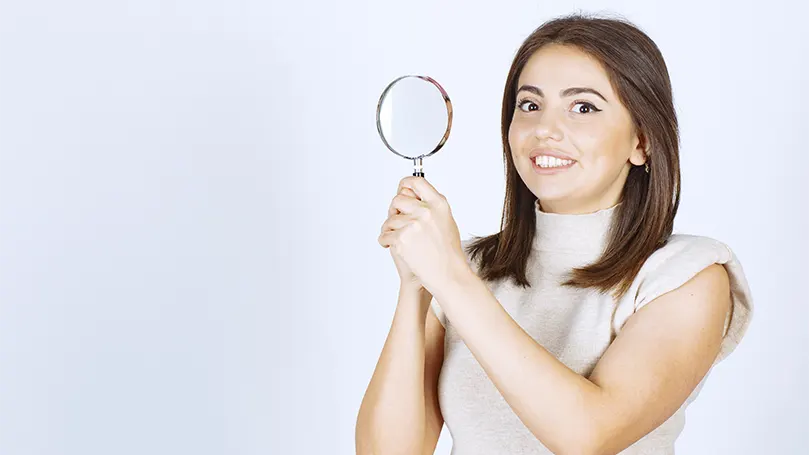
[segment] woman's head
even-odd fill
[[[538,28],[525,40],[515,56],[506,83],[502,107],[502,132],[505,157],[512,177],[520,177],[527,189],[539,199],[543,210],[573,213],[585,213],[612,206],[620,200],[624,184],[629,180],[651,191],[665,192],[669,201],[677,189],[673,184],[679,177],[677,122],[666,64],[657,47],[647,35],[627,21],[571,15],[549,21]],[[529,153],[536,148],[547,148],[562,152],[577,161],[570,169],[553,174],[538,174],[530,166]],[[593,93],[562,92],[571,88],[593,88],[606,100]],[[520,90],[523,86],[536,87],[544,96],[540,97],[535,92]],[[643,171],[648,158],[650,173]],[[652,181],[667,184],[649,187]],[[525,97],[529,102],[517,105]]]
[[[506,172],[506,193],[501,232],[473,243],[473,250],[484,254],[481,269],[488,279],[511,275],[526,286],[525,267],[535,229],[534,203],[538,199],[542,211],[560,213],[590,213],[623,202],[617,209],[607,249],[599,262],[574,271],[568,284],[579,287],[598,287],[605,291],[618,286],[619,294],[626,290],[645,259],[665,241],[671,233],[679,201],[679,134],[667,69],[659,49],[645,33],[626,20],[576,14],[553,19],[544,23],[525,39],[515,56],[506,81],[502,105],[501,131]],[[537,169],[531,155],[549,155],[554,153],[574,161],[569,166],[558,169]],[[540,157],[541,167],[560,163]]]
[[[619,200],[626,179],[632,166],[642,166],[646,159],[642,134],[635,127],[632,116],[612,87],[610,77],[598,59],[575,46],[551,43],[544,45],[532,53],[521,70],[515,85],[514,104],[508,132],[508,143],[514,166],[525,186],[539,199],[543,211],[558,213],[588,213],[615,205]]]

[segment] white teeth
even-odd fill
[[[544,155],[540,155],[535,158],[535,162],[537,166],[544,168],[548,168],[566,166],[571,164],[574,162],[571,160],[565,160],[554,157]]]

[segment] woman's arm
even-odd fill
[[[530,431],[555,454],[592,454],[615,453],[627,447],[667,420],[684,402],[710,368],[719,351],[726,316],[730,303],[729,277],[723,266],[715,264],[706,268],[681,287],[659,297],[633,315],[599,361],[589,379],[575,373],[536,342],[509,316],[482,281],[470,270],[460,268],[433,294],[465,343],[510,406]]]
[[[439,331],[431,324],[430,337],[426,338],[426,318],[432,296],[428,291],[402,287],[390,330],[374,372],[361,404],[356,423],[355,442],[357,454],[394,454],[421,455],[426,435],[432,435],[437,420],[432,416],[428,423],[426,411],[433,411],[432,400],[425,399],[425,383],[434,383],[432,377],[426,377],[425,372],[434,373],[435,351],[439,346],[443,355],[443,329],[437,320]],[[425,370],[425,349],[429,349],[431,362]]]

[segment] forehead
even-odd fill
[[[522,70],[516,87],[526,84],[537,86],[547,93],[558,93],[558,89],[563,89],[569,87],[592,87],[604,94],[612,93],[610,81],[600,62],[588,54],[572,46],[566,46],[555,44],[543,46],[531,56]]]

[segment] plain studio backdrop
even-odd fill
[[[807,146],[809,115],[807,8],[802,2],[538,2],[286,2],[186,0],[170,1],[2,1],[0,8],[0,413],[0,453],[11,455],[58,454],[354,454],[354,426],[358,408],[389,329],[398,294],[398,278],[389,252],[376,241],[399,180],[413,171],[409,162],[386,151],[375,129],[375,105],[386,84],[402,74],[427,74],[445,86],[455,109],[453,128],[445,148],[424,162],[427,179],[448,197],[463,238],[497,232],[504,190],[499,114],[503,87],[510,62],[522,40],[546,19],[575,11],[612,13],[634,21],[657,42],[669,66],[681,128],[683,191],[675,232],[712,236],[730,245],[743,263],[756,303],[752,327],[735,353],[716,368],[694,405],[676,449],[683,454],[803,454],[809,429],[809,311],[805,291],[809,250]],[[437,453],[449,454],[452,439],[445,426]]]

